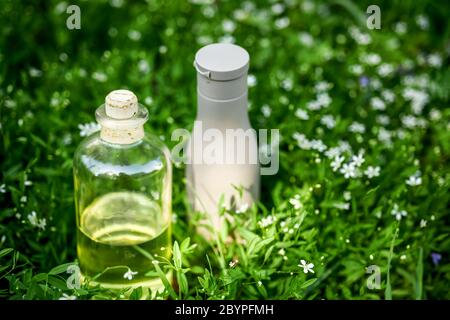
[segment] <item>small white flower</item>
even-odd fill
[[[429,27],[429,21],[428,17],[427,17],[423,15],[418,15],[416,18],[416,22],[419,27],[424,30],[428,29]]]
[[[383,63],[377,69],[378,74],[382,77],[384,77],[388,76],[392,74],[394,70],[394,68],[391,64]]]
[[[306,138],[304,134],[301,134],[297,132],[296,131],[293,135],[293,138],[297,141],[298,145],[301,149],[307,150],[311,149],[311,145],[310,141]]]
[[[347,163],[343,165],[341,169],[340,168],[340,173],[342,173],[344,175],[345,179],[353,178],[356,177],[356,168],[353,162],[348,164]]]
[[[24,182],[24,186],[31,186],[33,184],[32,181],[28,180],[25,180]]]
[[[27,196],[23,195],[25,196],[23,196],[20,198],[20,202],[24,203],[27,202]]]
[[[271,10],[273,13],[277,15],[282,13],[284,11],[285,7],[283,4],[279,3],[276,3],[272,5]]]
[[[235,267],[239,262],[239,260],[237,259],[235,260],[230,261],[229,266],[231,268]]]
[[[139,273],[137,271],[135,272],[130,269],[128,269],[128,270],[123,276],[124,279],[132,280],[135,275]]]
[[[267,105],[263,105],[261,109],[261,111],[264,116],[264,117],[268,118],[271,114],[272,109]]]
[[[256,86],[257,82],[257,80],[256,76],[255,76],[251,74],[249,74],[247,78],[247,83],[249,87],[253,87]]]
[[[424,91],[411,88],[405,88],[402,93],[403,96],[405,100],[411,101],[411,107],[413,112],[417,115],[421,114],[424,107],[428,102],[429,100],[429,95]]]
[[[394,102],[395,98],[395,96],[393,92],[390,90],[386,89],[381,92],[382,99],[383,98],[386,102],[390,103]]]
[[[389,146],[392,144],[392,133],[384,128],[382,126],[379,130],[378,135],[378,139],[386,145]]]
[[[150,70],[150,66],[147,60],[143,59],[141,59],[138,63],[138,69],[141,73],[146,74],[148,74]]]
[[[236,23],[231,20],[227,19],[222,22],[222,28],[224,32],[229,33],[233,33],[236,28]]]
[[[271,215],[266,217],[265,217],[261,219],[258,223],[261,228],[265,228],[273,224],[276,220],[276,218]]]
[[[69,145],[72,141],[72,135],[71,137],[70,133],[67,133],[62,137],[62,141],[64,145]]]
[[[310,33],[306,32],[301,32],[300,31],[299,38],[300,43],[307,47],[311,47],[314,43],[314,39]]]
[[[324,92],[328,90],[333,86],[331,84],[325,81],[321,81],[317,83],[316,84],[314,88],[317,94],[318,93]]]
[[[365,161],[364,157],[363,152],[361,152],[357,155],[353,155],[351,161],[352,164],[356,167],[360,167]]]
[[[289,18],[287,17],[283,17],[278,19],[275,21],[275,27],[278,29],[283,29],[289,26],[290,22]]]
[[[349,191],[345,191],[343,194],[344,200],[349,201],[351,200],[351,192]]]
[[[406,184],[410,186],[417,186],[422,184],[422,179],[418,174],[410,176],[406,181]]]
[[[325,156],[329,158],[330,159],[332,159],[341,155],[341,152],[339,148],[337,147],[332,147],[325,152]]]
[[[386,108],[385,102],[379,98],[378,97],[374,97],[370,99],[370,104],[373,110],[385,110]]]
[[[36,226],[36,227],[40,229],[45,230],[46,224],[46,219],[44,218],[41,219],[40,218]]]
[[[343,210],[349,210],[350,208],[350,203],[340,202],[339,203],[335,203],[333,206],[338,209]]]
[[[27,217],[29,222],[31,225],[40,229],[45,230],[46,224],[46,220],[45,218],[39,219],[35,211],[32,211]]]
[[[354,65],[352,65],[349,67],[349,71],[353,74],[358,76],[362,74],[364,70],[362,66],[358,64]]]
[[[400,258],[401,260],[405,260],[407,258],[406,255],[401,255]]]
[[[285,252],[286,253],[284,248],[281,248],[278,252],[279,255],[284,256],[285,256]]]
[[[424,119],[416,117],[412,115],[401,116],[401,121],[404,126],[409,129],[413,129],[417,127],[425,127],[426,125],[426,121],[424,121]]]
[[[365,175],[370,179],[374,177],[378,177],[380,173],[380,167],[378,166],[374,167],[372,166],[368,166],[366,170],[364,172]]]
[[[369,53],[369,54],[362,56],[361,59],[363,62],[369,65],[377,65],[381,62],[381,58],[378,54],[374,53]]]
[[[420,228],[425,228],[427,225],[427,220],[423,219],[421,219],[420,224]]]
[[[367,45],[371,43],[371,37],[370,35],[366,33],[362,33],[357,27],[353,26],[352,25],[349,29],[349,33],[350,35],[358,44],[363,45]]]
[[[281,83],[281,87],[287,91],[291,91],[293,87],[293,83],[292,79],[291,79],[287,78],[289,79],[284,79]]]
[[[438,53],[434,53],[434,54],[429,55],[427,61],[429,65],[436,68],[440,68],[442,65],[442,58]]]
[[[401,35],[406,33],[407,31],[407,26],[405,22],[399,22],[395,24],[394,29],[394,30],[396,33]]]
[[[29,69],[29,73],[31,77],[41,77],[43,73],[42,71],[36,68],[32,67]]]
[[[63,295],[58,299],[61,300],[75,300],[78,298],[74,295],[69,295],[65,293],[63,293]]]
[[[295,195],[293,199],[292,197],[289,201],[290,204],[293,205],[294,209],[299,210],[303,206],[300,200],[300,196],[299,195]]]
[[[331,115],[324,115],[320,120],[321,124],[325,125],[328,129],[331,129],[335,127],[336,123],[336,122],[333,116]]]
[[[6,186],[7,185],[4,184],[0,185],[0,193],[6,193]]]
[[[318,102],[321,106],[326,108],[327,107],[331,104],[332,100],[328,93],[324,92],[317,95],[317,100]]]
[[[364,125],[358,122],[353,122],[349,127],[349,131],[355,133],[364,133],[365,131],[366,130]]]
[[[442,118],[442,114],[439,110],[435,109],[432,109],[429,114],[431,120],[433,121],[437,121],[441,119]]]
[[[95,72],[92,74],[92,78],[97,81],[100,82],[106,82],[108,79],[107,75],[105,73],[101,72]]]
[[[312,263],[308,263],[304,260],[300,260],[300,264],[297,265],[301,268],[303,268],[303,271],[306,275],[308,272],[313,273],[314,273],[313,267],[314,269],[314,264]]]
[[[129,30],[128,34],[127,34],[129,38],[133,41],[139,41],[141,38],[141,33],[139,31],[135,30]]]
[[[240,208],[239,207],[236,211],[236,215],[237,214],[245,213],[248,210],[249,206],[247,203],[245,203],[241,205]]]
[[[308,114],[305,110],[301,109],[297,109],[295,113],[295,116],[300,119],[303,120],[308,120],[309,118]]]
[[[338,143],[338,148],[340,149],[341,153],[348,152],[350,152],[352,149],[350,145],[347,141],[341,140]]]
[[[321,140],[314,139],[310,141],[310,145],[311,149],[316,150],[320,152],[326,151],[327,147]]]
[[[395,218],[399,221],[403,218],[401,217],[406,217],[408,213],[404,210],[399,210],[399,208],[397,204],[395,204],[391,212],[391,215],[395,216]]]
[[[342,164],[345,159],[343,156],[336,156],[332,162],[331,163],[332,170],[335,172],[336,171],[340,168]]]
[[[32,211],[27,217],[31,225],[35,226],[36,225],[37,225],[38,220],[37,215],[35,211]]]
[[[97,123],[95,122],[91,122],[89,123],[83,124],[79,124],[78,127],[80,131],[80,136],[84,137],[87,136],[88,136],[100,130],[101,126]]]
[[[381,125],[385,126],[389,124],[390,122],[390,118],[386,115],[377,115],[376,118],[377,123],[379,123]]]

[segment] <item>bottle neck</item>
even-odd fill
[[[246,92],[239,97],[229,100],[220,100],[212,99],[203,95],[202,93],[198,91],[197,105],[197,120],[200,120],[208,122],[221,123],[225,126],[229,127],[234,125],[238,126],[244,121],[248,121],[248,101]],[[222,127],[222,125],[218,125],[218,127]]]
[[[101,139],[107,142],[115,144],[131,144],[141,140],[144,138],[144,129],[143,124],[139,126],[132,127],[126,128],[112,128],[104,126],[101,127],[100,134]]]
[[[248,96],[247,91],[246,75],[230,81],[213,81],[198,73],[197,82],[197,120],[206,122],[209,127],[223,128],[244,127],[249,126],[248,115]]]
[[[144,125],[148,118],[148,110],[143,106],[139,104],[137,113],[131,117],[126,119],[115,119],[108,116],[105,111],[105,106],[103,105],[96,110],[96,118],[101,127],[100,134],[101,139],[107,142],[115,144],[131,144],[141,140],[144,138]]]

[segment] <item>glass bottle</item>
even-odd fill
[[[101,131],[86,138],[76,150],[74,158],[74,173],[77,237],[77,252],[82,278],[106,288],[144,287],[149,288],[154,292],[163,288],[163,284],[153,271],[153,276],[146,275],[155,268],[152,259],[142,253],[144,250],[157,260],[163,257],[169,258],[171,250],[171,167],[169,151],[159,139],[144,132],[144,124],[148,118],[148,110],[138,102],[136,96],[129,90],[117,90],[112,92],[105,98],[105,104],[96,109],[96,119],[101,127]]]

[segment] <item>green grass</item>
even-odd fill
[[[450,272],[449,201],[450,111],[448,107],[450,86],[449,57],[449,4],[433,1],[381,1],[382,25],[381,30],[369,30],[364,26],[365,10],[370,2],[337,1],[326,3],[291,0],[281,7],[271,7],[275,2],[203,1],[213,4],[198,4],[182,1],[135,1],[115,7],[123,1],[76,1],[81,9],[81,30],[66,29],[66,2],[41,0],[32,2],[7,0],[0,4],[0,295],[5,299],[120,298],[123,293],[85,286],[69,289],[66,282],[72,276],[67,271],[68,264],[76,263],[72,163],[73,152],[82,139],[78,125],[94,121],[94,112],[109,91],[119,88],[130,88],[149,109],[151,117],[145,129],[159,136],[171,147],[170,135],[175,128],[191,128],[195,115],[195,71],[192,65],[195,52],[207,43],[231,39],[248,50],[251,57],[249,99],[251,123],[256,128],[280,128],[280,170],[276,176],[263,176],[261,202],[244,213],[222,212],[233,217],[213,242],[204,239],[194,231],[199,217],[190,212],[186,197],[183,166],[174,167],[173,202],[175,244],[172,261],[161,261],[155,271],[163,278],[165,268],[171,268],[178,285],[171,286],[165,279],[166,290],[160,297],[206,299],[449,299]],[[353,156],[364,150],[364,161],[356,177],[346,179],[339,170],[335,171],[323,147],[338,147],[346,165]],[[365,269],[372,264],[381,267],[381,289],[367,289]],[[420,171],[421,184],[412,187],[405,182]],[[299,260],[314,264],[314,273],[304,273]],[[371,179],[364,173],[369,166],[381,168]],[[129,298],[139,299],[144,291],[136,289]],[[433,263],[432,253],[442,254],[439,263]]]

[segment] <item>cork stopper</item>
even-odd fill
[[[107,142],[117,144],[131,144],[144,138],[144,124],[148,118],[148,112],[146,108],[138,103],[138,99],[134,93],[128,90],[121,89],[110,92],[105,99],[105,104],[96,109],[96,120],[101,126],[100,135],[101,139]]]
[[[111,92],[106,96],[105,101],[105,111],[107,116],[114,119],[128,119],[132,117],[137,113],[138,109],[138,101],[136,95],[132,92],[128,90],[121,89],[119,90],[115,90]]]

